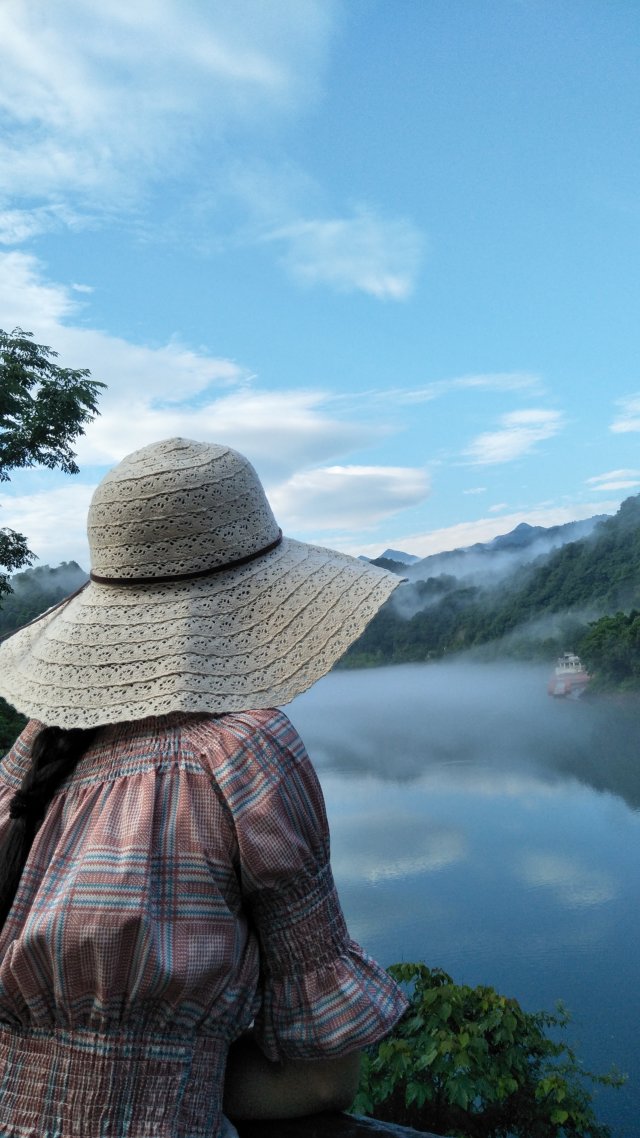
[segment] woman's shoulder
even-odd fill
[[[262,790],[280,783],[297,768],[303,768],[309,763],[304,744],[287,715],[276,707],[216,715],[208,713],[178,713],[109,725],[99,729],[71,778],[72,783],[120,779],[141,773],[179,768],[202,773],[203,769],[219,783],[229,782],[237,789],[259,785]],[[0,782],[14,789],[19,785],[29,763],[32,743],[43,724],[31,720],[0,765]]]
[[[304,745],[295,727],[284,712],[275,707],[214,716],[194,717],[191,722],[183,724],[183,744],[199,755],[202,761],[219,775],[226,769],[230,777],[259,778],[263,781],[281,781],[284,775],[293,768],[307,763],[308,759]]]
[[[261,709],[227,713],[215,716],[204,716],[184,725],[186,733],[194,738],[207,739],[229,750],[245,749],[267,751],[271,748],[299,751],[303,746],[297,731],[289,718],[281,709],[273,708]]]
[[[308,794],[317,781],[302,739],[285,712],[274,708],[252,711],[231,712],[224,716],[203,718],[187,726],[184,741],[220,787],[232,810],[241,810],[275,794],[289,796],[301,793],[304,785]]]

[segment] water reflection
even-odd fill
[[[374,885],[386,880],[403,879],[416,874],[430,873],[464,860],[467,855],[467,843],[464,834],[459,827],[442,825],[434,818],[428,816],[416,817],[397,811],[386,814],[375,810],[351,819],[341,818],[339,824],[339,841],[334,840],[334,872],[344,882],[365,881]]]
[[[428,770],[481,764],[510,775],[534,772],[535,780],[576,779],[598,790],[608,790],[624,799],[633,809],[640,807],[640,768],[637,743],[640,732],[640,707],[638,703],[552,700],[546,693],[547,669],[523,665],[457,664],[411,665],[365,671],[333,673],[291,704],[292,717],[303,728],[317,767],[337,769],[342,775],[362,773],[398,783],[418,779]]]
[[[331,825],[334,869],[352,933],[383,961],[421,959],[443,967],[462,982],[491,984],[532,1008],[551,1007],[562,998],[574,1016],[574,1038],[586,1063],[605,1070],[613,1061],[634,1075],[623,1093],[603,1096],[601,1114],[618,1136],[635,1134],[640,1105],[640,1087],[635,1075],[636,1025],[640,1012],[640,961],[630,949],[640,936],[640,765],[637,758],[638,714],[633,707],[592,703],[561,704],[546,696],[546,669],[511,666],[413,666],[329,675],[288,709],[315,760],[325,792]]]
[[[576,908],[601,904],[612,900],[618,895],[618,888],[611,875],[599,869],[580,864],[579,859],[549,851],[532,851],[522,857],[520,866],[516,873],[526,885],[549,889],[561,906],[568,908]]]

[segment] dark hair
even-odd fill
[[[96,729],[65,729],[52,726],[43,728],[34,739],[31,750],[31,762],[18,789],[9,802],[9,814],[12,821],[0,846],[0,929],[2,928],[13,903],[27,858],[37,831],[55,792],[72,772],[94,737]]]

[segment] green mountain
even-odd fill
[[[489,558],[485,575],[462,580],[449,572],[403,583],[340,662],[341,666],[354,667],[383,663],[432,660],[464,650],[485,658],[507,654],[522,658],[551,660],[562,651],[579,651],[596,620],[616,613],[631,614],[640,608],[640,495],[625,500],[616,515],[599,520],[587,537],[567,543],[543,557],[519,565],[495,581]]]

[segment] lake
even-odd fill
[[[599,1118],[610,1125],[615,1138],[630,1138],[638,1133],[640,1086],[637,1070],[637,1026],[640,1021],[640,709],[624,700],[554,700],[545,692],[550,669],[514,664],[480,665],[457,663],[333,672],[286,708],[312,756],[324,790],[331,828],[334,872],[351,932],[382,964],[419,959],[447,970],[457,982],[490,985],[520,1001],[527,1010],[550,1009],[561,999],[572,1015],[569,1038],[587,1067],[604,1072],[614,1063],[630,1077],[621,1091],[598,1090],[596,1101]]]

